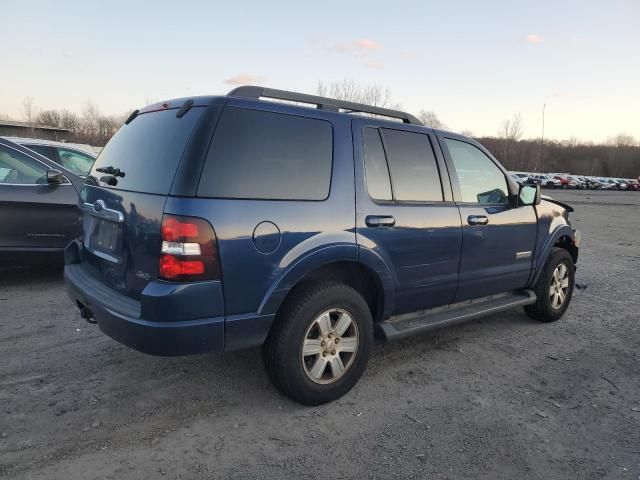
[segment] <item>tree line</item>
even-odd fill
[[[95,146],[104,146],[125,121],[130,113],[124,113],[120,115],[108,115],[102,114],[96,104],[91,101],[84,102],[80,114],[66,109],[57,109],[39,110],[31,97],[26,97],[22,103],[23,120],[28,124],[34,126],[46,126],[69,129],[70,133],[68,140],[77,143],[83,143]]]
[[[604,143],[583,142],[575,138],[561,141],[540,138],[534,139],[523,139],[523,121],[519,113],[503,122],[495,136],[476,137],[469,131],[460,131],[465,135],[473,137],[490,150],[507,169],[514,171],[537,172],[561,172],[586,175],[634,178],[640,176],[640,144],[631,136],[622,132]],[[31,125],[43,125],[69,129],[71,141],[88,144],[103,147],[128,117],[129,112],[118,115],[103,115],[93,101],[84,102],[80,114],[64,109],[37,110],[31,97],[26,97],[22,103],[23,119]],[[394,101],[390,89],[374,85],[361,85],[351,80],[346,79],[338,82],[319,82],[316,89],[318,95],[383,107],[401,109],[400,104]],[[418,117],[424,125],[434,128],[448,128],[433,111],[419,110]],[[151,98],[145,103],[153,103]]]

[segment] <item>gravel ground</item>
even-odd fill
[[[167,359],[149,356],[128,349],[102,335],[97,328],[82,321],[64,292],[60,269],[5,267],[0,273],[0,477],[37,479],[260,478],[582,478],[639,479],[640,471],[640,193],[552,192],[553,196],[575,205],[575,222],[584,235],[576,281],[588,287],[576,291],[569,311],[561,321],[549,325],[533,322],[519,309],[401,342],[377,345],[366,373],[351,393],[333,404],[312,408],[300,406],[279,395],[265,377],[258,350]]]

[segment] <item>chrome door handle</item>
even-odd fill
[[[365,222],[367,226],[372,227],[378,227],[382,226],[387,227],[393,227],[395,224],[395,218],[392,216],[382,216],[370,215],[365,218]]]
[[[483,215],[470,215],[467,220],[469,225],[475,226],[478,225],[487,225],[488,223],[488,217],[487,217]]]

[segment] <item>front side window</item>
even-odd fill
[[[380,131],[383,141],[389,167],[394,199],[398,201],[443,201],[443,193],[438,169],[435,156],[428,135],[404,131],[381,128]]]
[[[332,126],[328,121],[285,114],[232,107],[226,107],[216,129],[200,180],[197,195],[207,197],[284,200],[325,200],[329,194],[332,164],[333,139]]]
[[[60,157],[60,164],[68,170],[82,176],[86,176],[90,171],[95,159],[88,155],[77,151],[64,148],[57,148],[59,159]]]
[[[508,191],[506,179],[502,171],[495,165],[491,159],[475,146],[462,141],[451,139],[445,139],[447,147],[452,158],[460,186],[462,202],[485,204],[508,204]]]
[[[46,166],[40,163],[26,155],[16,150],[0,145],[0,184],[22,184],[26,185],[33,184],[43,184],[47,183]]]

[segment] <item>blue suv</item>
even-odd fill
[[[100,154],[81,192],[82,234],[65,249],[65,277],[69,293],[84,318],[116,340],[140,351],[158,355],[176,355],[242,349],[262,345],[266,372],[281,392],[302,403],[311,405],[332,401],[350,390],[365,370],[375,333],[389,341],[522,305],[532,318],[545,322],[560,319],[571,301],[580,234],[570,226],[570,206],[540,196],[539,186],[517,185],[491,154],[473,139],[427,127],[405,112],[254,86],[237,88],[227,95],[171,100],[134,111]]]

